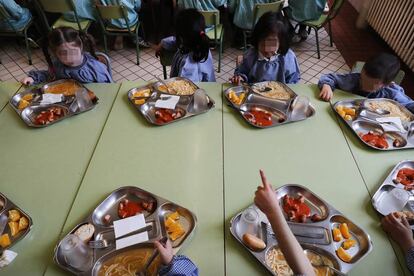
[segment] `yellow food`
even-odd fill
[[[244,244],[248,246],[251,250],[256,251],[260,251],[266,248],[266,246],[265,242],[261,239],[255,236],[248,233],[245,233],[242,238]]]
[[[135,276],[137,272],[143,270],[148,260],[151,256],[153,249],[151,248],[139,248],[130,250],[117,254],[113,257],[104,262],[100,269],[99,268],[98,276]],[[160,258],[158,257],[152,262],[147,271],[147,275],[156,276],[160,265]]]
[[[337,228],[333,228],[332,232],[334,241],[338,242],[342,240],[342,238],[341,231]]]
[[[148,97],[150,96],[151,90],[152,89],[146,88],[148,89],[144,89],[134,92],[133,95],[134,98],[143,97],[147,98]]]
[[[347,239],[349,240],[344,241],[342,245],[342,247],[346,250],[347,250],[352,247],[356,245],[356,241],[352,239]]]
[[[185,234],[185,230],[179,222],[180,216],[178,212],[174,212],[166,216],[165,222],[165,226],[169,237],[172,241],[174,241],[178,239]]]
[[[21,216],[20,212],[17,210],[16,210],[12,209],[14,210],[9,210],[9,217],[8,215],[9,220],[15,222],[19,221],[19,220]]]
[[[237,95],[234,91],[230,91],[232,92],[229,92],[228,96],[230,101],[235,104],[238,105],[240,105],[243,101],[246,96],[246,93],[244,92],[238,94],[240,95]]]
[[[195,90],[197,89],[193,84],[186,80],[175,80],[167,83],[168,89],[166,87],[162,85],[158,87],[160,91],[167,93],[169,93],[179,95],[190,95],[194,94]]]
[[[145,99],[135,99],[134,102],[136,105],[141,105],[145,103]]]
[[[19,224],[18,222],[14,222],[12,221],[8,223],[11,233],[11,234],[13,237],[17,235],[19,232]]]
[[[8,247],[11,243],[9,235],[7,233],[0,236],[0,245],[3,249],[4,248]]]
[[[81,87],[74,82],[72,81],[66,81],[61,83],[56,84],[52,84],[45,89],[46,90],[45,93],[59,94],[63,94],[66,96],[70,96],[75,95],[76,91]]]
[[[351,238],[351,233],[350,235],[348,227],[346,223],[342,223],[339,228],[342,235],[345,239],[347,239]]]
[[[288,100],[292,98],[292,96],[283,86],[278,83],[273,81],[270,81],[263,84],[256,84],[252,87],[253,91],[262,95],[266,97],[275,99],[284,100]],[[265,89],[269,90],[270,91],[261,92]]]
[[[414,120],[414,115],[409,112],[408,113],[400,108],[398,105],[392,102],[387,101],[375,100],[370,100],[368,107],[370,110],[374,110],[380,109],[385,110],[391,112],[388,114],[382,116],[391,117],[400,117],[402,121],[408,122]]]
[[[335,109],[340,116],[346,120],[351,120],[355,119],[356,115],[356,110],[355,108],[351,108],[339,105]]]
[[[348,263],[352,260],[352,256],[345,251],[344,248],[340,247],[336,250],[336,253],[341,260],[347,263]]]
[[[19,223],[18,228],[19,232],[27,228],[29,224],[29,222],[27,218],[25,217],[21,217],[19,221]]]
[[[23,99],[19,101],[18,108],[20,110],[22,110],[28,106],[29,106],[30,103],[27,101]]]

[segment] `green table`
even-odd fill
[[[21,84],[19,83],[7,81],[5,82],[0,82],[0,111],[2,111],[6,105],[13,94],[18,91],[21,86]]]
[[[11,249],[19,254],[13,264],[1,270],[0,274],[20,276],[27,275],[35,276],[43,274],[49,261],[52,257],[54,248],[78,190],[106,121],[119,88],[118,84],[105,85],[94,84],[87,86],[100,97],[100,102],[94,110],[68,119],[46,128],[38,129],[27,127],[11,107],[8,104],[0,114],[0,143],[1,147],[0,164],[0,191],[7,196],[31,216],[34,224],[32,230],[27,237]]]
[[[190,257],[199,267],[201,275],[224,275],[223,198],[222,129],[222,117],[221,84],[200,84],[216,102],[216,108],[204,114],[162,127],[149,125],[128,101],[126,94],[129,89],[144,83],[123,83],[110,116],[68,217],[63,231],[64,235],[83,218],[87,216],[108,194],[118,187],[131,185],[136,186],[170,200],[187,208],[194,212],[198,218],[196,233],[188,245],[182,252]],[[63,270],[51,263],[45,275],[59,275],[64,274]]]
[[[392,151],[383,151],[377,150],[367,147],[345,123],[346,122],[340,121],[340,126],[343,131],[353,156],[366,186],[371,196],[373,196],[384,180],[399,161],[410,159],[414,160],[414,152],[412,149]],[[340,100],[361,98],[352,94],[344,92],[339,92],[335,91],[335,96],[332,102],[334,103]],[[404,259],[397,245],[395,244],[395,249],[404,268],[406,268]],[[369,202],[367,205],[367,211],[374,213],[376,212]],[[377,221],[379,224],[381,215],[377,214]],[[409,270],[405,270],[405,275],[410,275]],[[341,120],[338,116],[337,120]]]
[[[393,250],[385,235],[378,225],[376,215],[370,206],[370,198],[352,155],[345,141],[335,116],[329,104],[317,99],[318,90],[316,86],[294,85],[293,89],[296,93],[309,96],[317,111],[315,116],[305,121],[267,129],[254,129],[244,122],[239,114],[229,108],[225,108],[223,124],[224,134],[224,171],[226,234],[226,275],[267,275],[267,271],[235,240],[227,230],[229,226],[229,220],[237,213],[252,204],[255,188],[260,185],[259,168],[264,169],[268,178],[275,187],[290,183],[303,185],[324,199],[369,233],[374,245],[373,251],[352,270],[350,275],[394,275],[402,273],[400,264],[395,260]]]

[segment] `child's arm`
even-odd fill
[[[296,57],[293,51],[291,50],[290,49],[286,55],[284,67],[285,73],[285,80],[287,84],[295,84],[299,82],[300,78],[300,71],[298,62]]]
[[[47,70],[32,70],[28,73],[28,77],[24,78],[21,82],[25,85],[39,84],[40,83],[45,82],[51,79],[53,77],[49,74],[51,73]]]
[[[291,231],[286,221],[279,204],[277,197],[271,185],[267,181],[262,171],[260,171],[262,179],[263,186],[259,186],[255,194],[254,201],[256,205],[267,217],[271,225],[277,239],[280,248],[288,264],[295,274],[300,274],[310,276],[315,274],[312,265],[304,253],[302,248]]]
[[[412,112],[414,113],[414,100],[405,94],[404,89],[400,86],[394,83],[392,83],[392,84],[384,88],[386,92],[386,97],[394,100],[405,106],[407,108]]]
[[[251,68],[253,64],[255,58],[254,49],[249,49],[243,56],[243,58],[240,64],[236,68],[234,73],[234,77],[230,79],[235,85],[236,80],[238,83],[236,84],[240,84],[240,82],[249,82],[248,75]]]
[[[356,92],[359,88],[359,83],[360,75],[359,73],[343,74],[338,74],[330,73],[332,74],[322,75],[318,83],[319,89],[320,87],[321,92],[319,96],[322,100],[328,101],[332,98],[333,94],[333,90],[337,88],[345,91],[352,92]]]
[[[408,269],[414,274],[414,243],[413,234],[410,225],[405,217],[398,217],[398,214],[392,213],[383,218],[381,222],[383,228],[400,247],[405,255]]]
[[[159,241],[155,241],[155,247],[159,252],[161,259],[162,266],[159,272],[159,276],[198,276],[198,269],[194,263],[188,258],[184,256],[174,256],[171,243],[168,239],[164,247]]]

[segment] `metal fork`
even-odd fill
[[[110,245],[117,240],[127,237],[144,232],[152,229],[152,224],[149,224],[149,225],[134,231],[118,237],[117,238],[109,239],[103,239],[90,241],[88,242],[88,246],[95,249],[102,249],[106,248]]]

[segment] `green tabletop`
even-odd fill
[[[397,163],[403,160],[414,160],[414,150],[412,149],[392,151],[382,151],[373,149],[365,145],[347,125],[337,116],[337,120],[341,121],[340,126],[343,131],[362,177],[371,196],[373,196],[379,187]],[[335,91],[335,96],[332,102],[334,103],[340,100],[361,98],[349,93],[339,91]],[[402,254],[398,254],[403,267],[406,268],[405,261],[402,256]],[[368,211],[375,213],[375,211],[371,204],[367,204]],[[380,221],[381,215],[378,214],[376,218],[378,224]],[[405,270],[405,275],[410,275],[409,270]],[[395,244],[396,252],[400,253],[397,246]]]
[[[94,84],[88,86],[101,99],[96,108],[86,113],[78,115],[48,127],[39,129],[27,127],[10,105],[6,106],[0,114],[0,143],[1,147],[0,164],[0,191],[8,197],[31,216],[34,224],[32,230],[27,237],[11,249],[19,254],[12,264],[1,270],[0,275],[32,276],[43,275],[47,265],[53,255],[53,249],[57,241],[89,162],[102,131],[116,95],[119,89],[119,84],[104,85]]]
[[[200,270],[200,275],[224,275],[223,198],[222,129],[222,115],[221,84],[200,84],[216,102],[216,108],[204,114],[165,126],[160,127],[149,125],[133,106],[129,102],[126,95],[128,90],[144,83],[123,83],[114,105],[113,109],[98,144],[63,230],[64,235],[90,213],[108,194],[118,187],[131,185],[136,186],[170,200],[187,208],[194,212],[198,218],[197,230],[194,236],[181,253],[189,256],[198,266]],[[66,273],[53,263],[48,268],[46,275],[61,275]]]
[[[0,111],[2,111],[13,94],[18,91],[21,86],[21,84],[20,83],[7,81],[5,82],[0,82]]]
[[[370,234],[374,246],[372,252],[351,271],[349,275],[396,275],[402,273],[400,265],[396,260],[391,246],[387,238],[378,225],[377,218],[370,205],[370,198],[366,188],[329,103],[319,101],[316,97],[318,90],[316,86],[298,85],[291,85],[292,89],[299,94],[308,96],[316,109],[316,115],[308,120],[268,129],[256,129],[251,127],[233,110],[229,108],[224,109],[223,127],[224,131],[224,171],[226,233],[226,269],[227,275],[267,275],[267,271],[234,239],[228,231],[230,219],[237,213],[252,204],[255,189],[260,184],[259,169],[263,168],[275,188],[287,183],[298,184],[305,186],[342,212],[351,220],[363,228]]]

